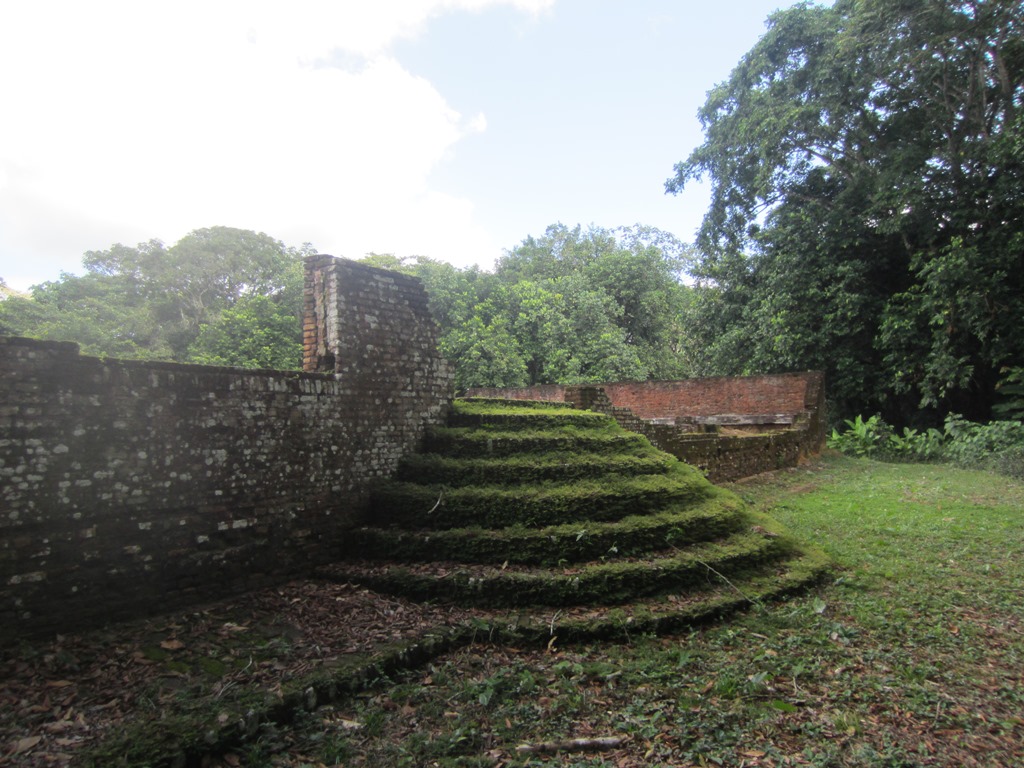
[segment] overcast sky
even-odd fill
[[[786,0],[346,0],[32,1],[2,4],[0,29],[0,277],[18,289],[79,269],[83,252],[158,238],[170,245],[192,229],[222,225],[258,230],[296,247],[308,241],[324,253],[358,258],[370,251],[423,256],[489,268],[498,255],[554,222],[605,226],[650,224],[690,241],[706,206],[706,189],[666,197],[663,183],[702,138],[696,114],[709,88],[722,80],[764,31],[766,17]]]

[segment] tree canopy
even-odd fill
[[[373,254],[363,261],[376,265],[403,269],[423,279],[433,312],[441,327],[440,350],[456,364],[456,385],[461,389],[476,386],[518,386],[548,383],[570,383],[676,377],[683,374],[684,361],[678,353],[680,309],[688,298],[688,290],[679,279],[689,257],[689,249],[671,235],[649,227],[637,226],[613,230],[550,225],[541,237],[529,236],[499,259],[493,274],[474,267],[466,270],[425,258],[402,262],[386,255]]]
[[[771,15],[767,32],[723,83],[713,88],[699,114],[705,131],[705,142],[677,167],[666,188],[673,193],[700,176],[711,179],[712,200],[698,237],[697,288],[689,318],[701,372],[727,373],[825,368],[839,409],[849,412],[879,408],[904,421],[918,407],[960,411],[984,418],[995,399],[999,372],[1024,362],[1024,10],[1019,2],[1006,0],[837,0],[830,8],[803,3]]]
[[[116,244],[106,251],[88,251],[83,258],[84,275],[62,274],[59,280],[34,286],[29,297],[10,297],[0,303],[0,332],[79,343],[86,354],[251,367],[297,368],[301,363],[302,252],[288,247],[265,234],[227,227],[194,230],[169,248],[156,239],[132,247]]]
[[[689,260],[689,249],[669,234],[641,225],[613,230],[555,224],[507,252],[491,273],[474,266],[464,270],[429,258],[398,258],[389,254],[368,254],[363,263],[413,274],[423,280],[440,331],[439,350],[455,364],[458,388],[678,377],[685,374],[680,316],[690,292],[678,279]],[[121,245],[84,254],[84,275],[63,274],[59,280],[33,287],[31,296],[0,301],[0,332],[78,342],[86,354],[262,368],[294,368],[301,365],[302,253],[260,233],[223,227],[196,230],[169,248],[155,239],[132,247]]]

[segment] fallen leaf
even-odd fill
[[[16,744],[13,754],[20,754],[29,751],[42,741],[42,736],[32,736],[20,739]]]

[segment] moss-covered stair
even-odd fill
[[[773,521],[745,510],[737,496],[709,484],[700,473],[653,447],[643,436],[622,430],[610,417],[553,403],[471,399],[455,401],[447,426],[429,433],[424,452],[406,459],[396,478],[380,487],[372,500],[371,525],[352,532],[349,542],[354,557],[321,570],[323,576],[414,599],[451,601],[475,609],[490,632],[525,637],[557,634],[564,639],[675,628],[803,586],[821,574],[828,564],[823,554],[793,542]]]

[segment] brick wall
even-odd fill
[[[402,454],[415,447],[428,424],[443,422],[451,391],[451,373],[435,351],[436,334],[419,281],[324,256],[312,259],[331,285],[320,297],[321,316],[336,325],[314,328],[316,338],[339,336],[339,322],[348,323],[346,339],[334,345],[335,372],[262,371],[91,358],[79,355],[77,345],[0,337],[0,639],[72,628],[218,597],[299,575],[337,555],[346,529],[365,515],[369,483],[392,472]]]
[[[565,387],[549,385],[513,389],[479,388],[468,391],[469,396],[565,401],[578,407],[612,414],[623,427],[643,434],[660,448],[703,470],[713,482],[732,480],[796,464],[800,459],[820,452],[825,444],[826,434],[823,374],[816,372],[743,377],[726,377],[660,382],[619,382],[589,386]],[[734,434],[719,433],[725,427]]]
[[[469,389],[464,395],[468,397],[481,397],[520,400],[561,402],[565,400],[565,393],[566,387],[562,385],[551,384],[514,388],[505,388],[483,387]]]
[[[601,385],[612,403],[629,408],[642,419],[674,419],[678,417],[704,417],[733,414],[738,415],[760,415],[793,414],[805,411],[809,374],[797,373],[748,377],[722,377],[662,382],[621,382]]]

